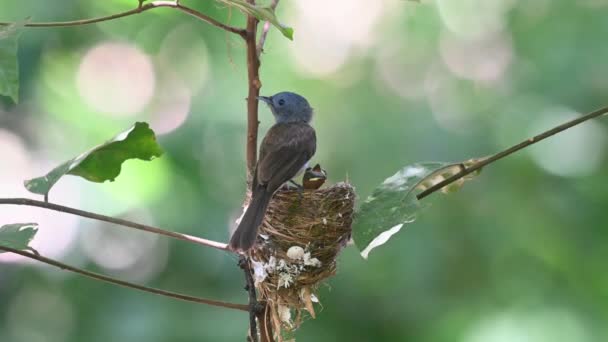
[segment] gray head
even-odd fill
[[[275,117],[276,123],[295,122],[304,122],[309,123],[312,118],[313,111],[308,102],[305,98],[297,94],[290,92],[281,92],[269,97],[261,96],[257,99],[267,103]]]

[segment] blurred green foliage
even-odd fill
[[[448,161],[488,155],[552,126],[544,123],[607,105],[608,77],[607,4],[602,1],[435,0],[420,4],[398,1],[305,1],[280,3],[278,17],[296,30],[293,43],[271,30],[262,60],[263,95],[289,89],[305,95],[314,106],[319,149],[315,158],[328,172],[332,182],[348,179],[364,199],[381,181],[409,163],[432,160]],[[430,199],[433,207],[365,261],[352,246],[342,252],[338,272],[318,294],[323,307],[315,321],[307,321],[295,336],[302,341],[597,341],[608,339],[608,282],[604,261],[608,258],[606,156],[606,122],[601,119],[574,129],[569,139],[553,138],[494,165],[457,193]],[[17,196],[8,186],[40,174],[39,164],[54,165],[141,119],[168,130],[158,139],[166,154],[152,163],[126,161],[122,175],[114,182],[81,187],[63,179],[54,191],[65,194],[63,203],[152,223],[170,229],[226,242],[230,223],[239,212],[245,186],[245,100],[247,89],[243,42],[238,38],[170,9],[160,9],[110,22],[78,28],[25,29],[20,38],[21,103],[17,106],[4,99],[0,117],[0,150],[10,156],[8,133],[17,136],[33,165],[22,174],[0,173],[1,197]],[[248,317],[240,312],[174,301],[73,276],[56,269],[4,262],[0,266],[0,341],[243,341]],[[121,235],[118,228],[78,220],[78,236],[60,260],[149,285],[206,297],[245,303],[244,280],[233,256],[177,241],[145,240],[144,235]],[[1,20],[53,21],[100,16],[132,8],[136,0],[3,2]],[[188,4],[231,25],[244,26],[242,15],[209,0]],[[185,106],[189,115],[176,130],[163,120]],[[39,222],[39,210],[26,220],[41,223],[37,239],[46,230],[60,238],[66,231]],[[0,224],[19,222],[10,208],[0,208]],[[273,123],[267,108],[260,108],[261,134]],[[109,76],[116,67],[127,75],[113,86]],[[106,53],[120,50],[124,55],[94,59],[93,51]],[[44,255],[50,244],[35,247]],[[114,255],[96,258],[106,250]],[[152,77],[139,78],[151,70]]]
[[[18,41],[18,35],[17,28],[20,26],[17,24],[13,24],[6,27],[0,27],[0,71],[0,95],[9,97],[17,103],[19,90],[18,83],[18,61],[17,57]]]

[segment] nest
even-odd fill
[[[317,190],[279,190],[274,196],[269,206],[263,223],[259,229],[258,242],[251,253],[251,266],[254,271],[254,277],[260,300],[267,303],[267,316],[278,339],[282,340],[282,333],[290,333],[301,324],[304,310],[308,312],[311,317],[315,318],[313,302],[318,302],[315,292],[323,280],[335,274],[337,256],[350,239],[355,197],[354,187],[347,183],[338,183],[328,188]]]

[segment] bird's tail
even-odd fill
[[[268,192],[265,187],[259,187],[253,190],[251,201],[238,227],[232,235],[229,245],[232,250],[248,251],[254,244],[257,236],[258,229],[265,215],[269,203],[273,193]]]

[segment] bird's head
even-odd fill
[[[268,104],[275,118],[277,123],[296,122],[304,122],[309,123],[312,119],[313,110],[305,98],[297,94],[290,92],[281,92],[269,97],[263,96],[258,97],[258,99]]]

